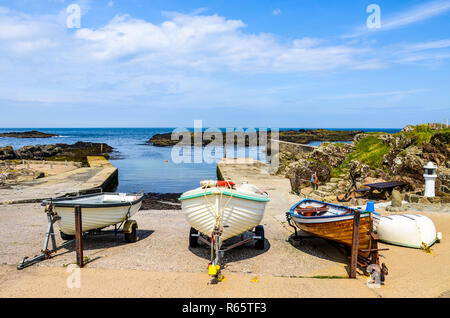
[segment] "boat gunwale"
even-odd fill
[[[249,200],[260,202],[269,202],[270,198],[269,197],[263,198],[248,196],[240,194],[223,191],[222,194],[226,196]],[[205,191],[207,192],[188,195],[184,195],[180,196],[178,200],[181,201],[187,200],[195,198],[203,197],[206,195],[220,195],[220,191],[216,193],[212,191]]]
[[[127,202],[109,203],[75,203],[77,202],[69,203],[62,203],[59,201],[73,201],[77,200],[81,198],[87,198],[104,195],[113,195],[117,196],[120,194],[113,192],[101,192],[103,193],[98,193],[82,195],[73,197],[66,197],[47,199],[42,201],[41,206],[45,206],[51,203],[55,207],[61,207],[74,208],[75,206],[79,206],[82,208],[104,208],[117,207],[132,206],[141,202],[145,198],[145,194],[133,193],[126,193],[125,196],[141,196],[137,199],[132,201]]]
[[[316,200],[312,199],[305,199],[298,202],[291,207],[289,211],[292,217],[299,219],[306,219],[310,220],[317,219],[324,219],[344,217],[354,216],[354,215],[356,211],[360,211],[361,213],[361,217],[365,217],[370,216],[371,213],[375,215],[377,215],[381,216],[379,213],[366,211],[367,210],[362,210],[344,206],[338,205],[331,203]],[[295,211],[296,207],[302,203],[304,202],[314,202],[329,205],[335,207],[342,208],[344,207],[353,211],[352,213],[344,214],[340,215],[336,215],[314,216],[304,216],[300,214],[299,214]],[[341,220],[336,220],[336,222],[340,221]]]

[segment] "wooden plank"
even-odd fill
[[[359,240],[359,235],[360,217],[360,213],[359,211],[355,211],[353,221],[353,238],[352,242],[351,253],[350,273],[349,277],[352,278],[356,278],[357,263],[359,250],[358,246]]]
[[[81,207],[77,205],[76,207],[75,205],[75,230],[76,230],[75,234],[76,250],[76,260],[77,264],[81,269],[84,265],[83,254],[83,240],[82,233],[83,235],[82,228],[82,212]]]
[[[321,223],[297,223],[297,226],[306,233],[322,238],[344,244],[351,247],[353,242],[353,219],[352,219],[342,221]],[[360,249],[371,249],[369,232],[371,232],[370,217],[361,217],[359,225],[359,238],[358,243]],[[368,256],[368,252],[367,254],[363,256]]]

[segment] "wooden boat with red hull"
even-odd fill
[[[296,227],[310,235],[337,242],[348,246],[352,246],[353,238],[353,221],[356,210],[345,206],[341,206],[329,203],[307,199],[299,202],[290,209],[288,219],[292,220]],[[359,210],[360,214],[359,235],[359,247],[360,255],[366,257],[370,254],[370,250],[373,248],[371,233],[373,229],[373,221],[371,212]]]

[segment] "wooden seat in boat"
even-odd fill
[[[303,208],[301,207],[297,207],[296,210],[299,214],[301,214],[305,216],[312,216],[325,213],[326,211],[327,213],[329,209],[330,208],[325,205],[318,207],[308,206]]]

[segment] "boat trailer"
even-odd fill
[[[221,237],[223,230],[216,228],[211,235],[211,241],[208,240],[208,237],[198,232],[193,228],[191,228],[190,239],[190,247],[198,247],[198,240],[199,240],[211,248],[210,260],[210,264],[208,270],[208,274],[219,280],[223,277],[220,272],[223,262],[224,253],[230,250],[248,243],[254,241],[256,242],[254,246],[258,249],[264,249],[264,228],[262,225],[258,225],[252,233],[251,237],[245,238],[245,234],[250,232],[248,232],[241,234],[241,240],[231,245],[227,246],[221,248]]]
[[[24,257],[21,261],[17,266],[17,269],[20,270],[32,265],[43,260],[51,259],[53,253],[54,253],[59,249],[73,243],[75,239],[67,241],[59,247],[57,247],[56,242],[54,229],[53,224],[61,218],[53,212],[53,208],[52,204],[46,206],[45,211],[47,215],[48,225],[43,247],[41,251],[43,253],[32,258]],[[51,239],[52,248],[53,249],[49,250],[49,243]]]
[[[390,250],[387,248],[378,248],[378,236],[373,230],[369,233],[372,244],[372,249],[359,249],[359,231],[360,213],[356,211],[353,223],[353,241],[350,247],[351,253],[348,257],[350,263],[349,274],[349,278],[356,278],[356,269],[358,268],[362,269],[365,275],[370,275],[374,281],[379,278],[381,282],[384,282],[385,278],[388,274],[388,269],[384,262],[380,264],[379,256],[379,252]],[[294,240],[298,241],[302,240],[302,236],[299,235],[297,228],[294,224],[290,212],[286,212],[286,219],[289,226],[293,228],[295,232],[294,236]],[[367,257],[362,256],[361,253],[370,253]],[[344,254],[348,253],[347,249],[343,249]],[[337,244],[339,248],[342,248],[341,244]],[[308,236],[304,238],[315,237],[313,236]],[[373,216],[371,216],[372,221],[373,223]],[[330,241],[332,243],[336,242]]]
[[[57,252],[58,250],[67,246],[73,243],[75,243],[77,258],[77,264],[82,268],[84,264],[83,255],[83,233],[81,225],[82,224],[81,217],[81,208],[75,206],[75,219],[76,231],[75,238],[66,241],[58,247],[56,243],[54,227],[54,223],[62,218],[53,212],[53,205],[50,198],[50,204],[46,205],[45,210],[47,215],[48,225],[41,254],[31,258],[25,257],[21,260],[17,266],[17,270],[21,270],[42,261],[52,258],[52,254]],[[129,219],[130,215],[130,210],[128,210],[127,214],[120,224],[114,224],[114,231],[116,238],[117,234],[120,230],[125,234],[125,242],[130,243],[135,242],[136,237],[132,235],[137,228],[137,224],[135,220]],[[51,240],[52,248],[50,251],[49,246]],[[92,231],[96,233],[100,229]]]

